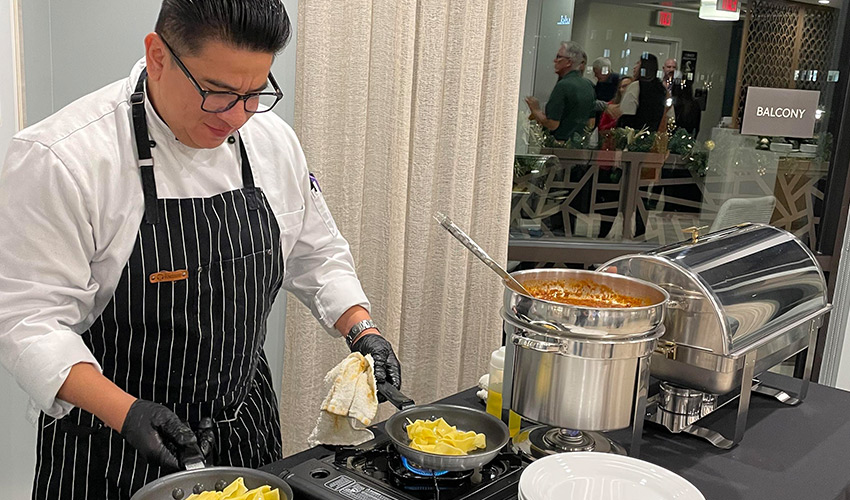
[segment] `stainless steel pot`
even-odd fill
[[[227,485],[239,477],[243,478],[246,486],[250,489],[256,488],[266,485],[279,489],[281,500],[293,500],[293,491],[284,480],[272,474],[254,469],[234,467],[207,467],[191,470],[187,470],[164,476],[148,484],[134,494],[131,500],[179,500],[187,498],[195,492],[215,490],[216,486]]]
[[[563,428],[591,431],[604,431],[627,428],[631,421],[636,385],[638,381],[640,361],[649,357],[655,348],[657,339],[663,335],[665,327],[659,326],[654,330],[626,338],[595,339],[583,337],[567,337],[562,333],[526,323],[506,313],[503,308],[502,314],[514,351],[511,393],[511,409],[526,418],[536,422]]]
[[[532,325],[542,326],[572,337],[577,336],[601,338],[622,338],[643,334],[653,330],[663,322],[668,294],[663,288],[645,281],[615,274],[581,270],[559,269],[535,269],[511,273],[519,283],[534,281],[554,281],[591,283],[613,289],[616,293],[647,300],[650,304],[642,307],[618,308],[600,308],[571,305],[539,299],[518,293],[509,287],[505,289],[503,307],[518,319]]]
[[[435,404],[412,407],[399,412],[390,417],[385,424],[385,430],[399,453],[417,466],[434,471],[458,471],[471,470],[489,463],[507,443],[510,437],[508,427],[499,419],[485,412],[465,407],[450,405]],[[406,428],[409,420],[435,420],[442,417],[450,424],[464,431],[474,431],[486,435],[486,448],[482,450],[475,450],[464,456],[438,455],[417,450],[410,447]]]

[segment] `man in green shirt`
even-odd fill
[[[554,61],[554,68],[560,79],[555,86],[545,107],[545,112],[541,108],[537,99],[533,97],[527,97],[526,101],[531,111],[531,118],[537,121],[546,129],[552,132],[554,138],[560,141],[565,141],[571,138],[576,133],[582,133],[594,114],[595,96],[595,90],[590,82],[582,77],[580,69],[584,52],[581,46],[574,42],[562,42]]]

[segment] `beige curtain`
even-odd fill
[[[299,2],[295,123],[311,169],[318,177],[339,228],[351,244],[359,275],[372,304],[372,314],[402,359],[404,393],[422,404],[473,386],[487,369],[490,352],[501,343],[501,322],[498,315],[502,289],[499,279],[431,219],[436,210],[448,214],[500,262],[506,259],[512,171],[525,0],[303,0]],[[322,376],[348,352],[343,340],[330,340],[306,308],[295,300],[288,300],[281,406],[285,453],[293,453],[306,447],[306,438],[315,423],[324,392]],[[378,417],[385,418],[393,409],[384,403]]]

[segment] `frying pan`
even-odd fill
[[[281,500],[293,500],[293,491],[284,480],[272,474],[254,469],[235,467],[204,467],[175,473],[160,478],[146,485],[132,496],[130,500],[179,500],[187,498],[193,493],[196,486],[200,485],[197,491],[216,490],[216,483],[227,485],[239,477],[243,477],[246,487],[253,489],[266,484],[279,489]],[[179,495],[178,489],[182,490],[183,496]]]
[[[386,420],[385,430],[399,454],[412,462],[418,467],[435,471],[461,471],[474,469],[485,465],[494,459],[510,439],[508,427],[499,419],[485,412],[461,406],[438,404],[415,406],[413,402],[390,384],[380,384],[378,389],[388,400],[402,410]],[[442,417],[450,424],[463,431],[473,431],[485,434],[487,448],[472,451],[465,455],[442,455],[424,452],[410,447],[407,431],[408,419],[412,422],[418,419],[425,420],[435,420]]]
[[[183,500],[193,494],[203,491],[220,490],[241,476],[245,485],[249,490],[268,485],[279,490],[281,500],[293,500],[293,491],[284,480],[272,474],[258,470],[247,468],[226,466],[206,467],[203,456],[196,451],[186,450],[179,450],[178,455],[179,462],[184,466],[186,470],[164,476],[146,485],[132,496],[130,500]],[[212,427],[212,421],[204,418],[199,425],[199,429],[208,429]]]

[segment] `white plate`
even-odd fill
[[[523,471],[519,482],[520,498],[527,500],[704,500],[704,496],[689,482],[677,474],[654,464],[626,456],[589,452],[571,452],[552,455],[536,460]]]

